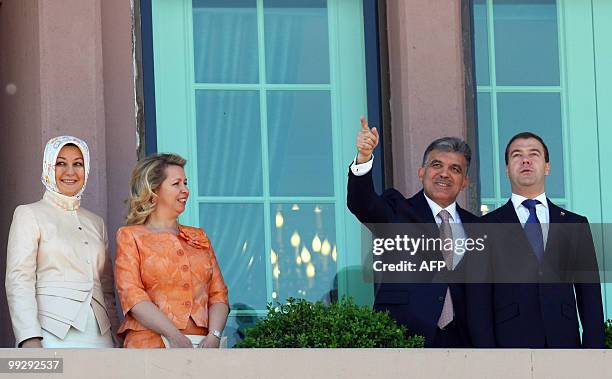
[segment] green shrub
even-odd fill
[[[608,319],[605,323],[605,340],[606,348],[611,349],[612,349],[612,320]]]
[[[235,348],[301,348],[305,347],[320,348],[376,348],[423,347],[424,338],[420,336],[408,336],[405,326],[400,326],[386,313],[375,311],[368,307],[356,305],[351,299],[343,299],[338,302],[326,305],[321,302],[312,303],[302,299],[298,300],[289,297],[287,304],[268,305],[268,314],[266,319],[258,321],[254,327],[247,330],[245,339],[236,344]]]

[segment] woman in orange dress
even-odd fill
[[[229,310],[227,290],[210,241],[202,229],[180,225],[176,219],[184,211],[189,194],[184,169],[185,159],[173,154],[157,154],[141,160],[134,169],[130,183],[131,189],[127,225],[118,230],[115,281],[125,318],[119,330],[119,335],[124,338],[124,347],[133,348],[194,347],[193,340],[201,336],[197,347],[218,348]]]

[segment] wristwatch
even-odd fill
[[[221,331],[213,329],[210,334],[211,334],[216,337],[216,338],[221,339],[222,333]]]

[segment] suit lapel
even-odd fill
[[[476,216],[462,208],[457,204],[457,210],[461,219],[462,223],[476,223],[478,220],[477,216]]]
[[[416,212],[415,217],[420,225],[424,235],[430,237],[439,237],[439,228],[437,224],[432,211],[425,197],[423,189],[416,194],[412,198],[408,199],[410,205]],[[427,258],[430,260],[443,260],[443,256],[441,251],[429,252],[430,256]]]
[[[506,204],[499,209],[497,216],[499,223],[514,224],[520,224],[520,220],[519,220],[511,200],[509,200]]]
[[[565,211],[547,199],[549,214],[549,223],[548,228],[547,240],[544,257],[550,257],[549,250],[554,250],[555,246],[555,241],[559,241],[558,234],[562,228],[561,224],[565,223]]]
[[[428,224],[436,224],[435,218],[427,201],[424,194],[423,190],[421,190],[411,198],[407,200],[412,208],[416,211],[416,217],[419,223]]]
[[[561,208],[557,206],[548,199],[547,200],[547,201],[549,209],[549,215],[550,223],[552,224],[557,223],[564,223],[565,221],[565,211]]]
[[[468,237],[471,237],[474,233],[475,228],[474,224],[478,223],[478,218],[471,213],[463,209],[457,204],[457,211],[461,219],[461,223],[467,238]]]
[[[476,238],[481,237],[475,234],[479,231],[474,224],[478,223],[478,217],[463,209],[457,204],[457,211],[461,220],[461,226],[467,238]],[[455,267],[455,271],[463,270],[462,269],[466,260],[464,256],[459,262],[457,266]]]
[[[506,246],[517,246],[520,248],[515,248],[509,249],[509,251],[524,252],[529,256],[529,261],[538,262],[538,260],[529,241],[526,236],[513,204],[510,199],[504,206],[500,208],[497,217],[498,223],[504,224],[504,229],[507,228],[511,229],[502,231]]]

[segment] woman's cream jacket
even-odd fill
[[[42,337],[41,328],[63,339],[71,326],[82,331],[86,327],[87,313],[91,305],[102,334],[108,331],[115,332],[118,325],[118,319],[115,305],[112,264],[107,253],[107,235],[103,220],[98,216],[80,207],[79,200],[58,195],[47,190],[42,199],[35,203],[18,206],[15,210],[10,230],[7,250],[6,291],[13,329],[17,345],[29,338]]]

